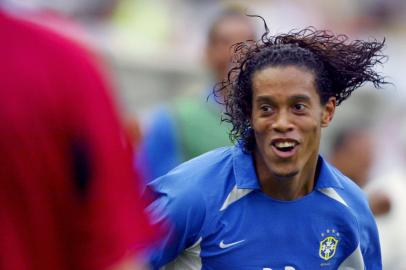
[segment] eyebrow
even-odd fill
[[[307,95],[295,95],[291,97],[289,97],[290,102],[291,101],[296,101],[300,100],[301,101],[310,102],[311,100],[311,98]]]
[[[294,95],[288,98],[289,102],[300,101],[310,102],[311,98],[307,95],[297,94],[299,95]],[[271,95],[265,95],[264,96],[260,96],[256,97],[255,102],[262,103],[273,103],[275,102]]]

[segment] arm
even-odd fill
[[[382,262],[378,231],[373,215],[371,211],[367,206],[363,213],[359,220],[360,232],[360,242],[361,250],[364,260],[365,266],[367,270],[382,270]]]
[[[198,191],[186,188],[184,182],[188,179],[174,179],[169,176],[164,176],[151,183],[150,186],[154,191],[158,193],[158,198],[148,207],[155,221],[162,226],[167,226],[168,232],[165,238],[153,250],[151,256],[151,263],[154,269],[158,269],[172,261],[186,249],[192,246],[199,240],[206,215],[206,210],[204,200]]]

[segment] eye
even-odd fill
[[[302,112],[306,109],[306,105],[301,103],[298,103],[294,105],[293,108],[294,110],[298,112]]]
[[[267,113],[271,113],[275,110],[274,109],[271,105],[267,104],[264,104],[260,106],[260,110],[263,112]]]

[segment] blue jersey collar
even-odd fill
[[[241,147],[237,145],[233,149],[233,163],[234,171],[236,182],[236,186],[241,189],[260,189],[258,178],[256,173],[253,159],[251,154],[244,152]],[[343,187],[338,178],[341,174],[332,166],[319,155],[318,162],[320,169],[319,175],[316,182],[315,189],[329,188],[329,187],[342,189]]]
[[[243,152],[242,148],[236,144],[233,149],[233,165],[236,182],[236,187],[243,189],[260,189],[260,187],[255,168],[253,159],[251,154]]]
[[[337,169],[330,164],[321,156],[319,156],[318,161],[319,167],[320,165],[320,170],[318,178],[316,182],[315,188],[317,189],[330,188],[330,187],[343,189],[343,187],[339,179],[342,175]]]

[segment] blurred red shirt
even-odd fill
[[[89,55],[75,44],[50,31],[0,12],[0,103],[0,269],[24,270],[105,269],[127,255],[137,254],[155,236],[144,211],[144,202],[140,199],[136,176],[132,168],[132,153],[123,136],[123,132],[109,95],[109,90]]]

